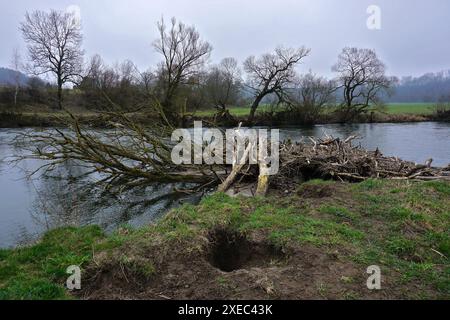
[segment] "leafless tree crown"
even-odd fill
[[[237,101],[240,93],[241,85],[241,71],[235,58],[224,58],[219,65],[212,66],[206,78],[205,88],[206,90],[209,102],[215,107],[224,110],[231,104]]]
[[[169,29],[163,18],[157,25],[159,33],[159,39],[155,41],[153,45],[157,52],[163,55],[163,61],[160,67],[161,76],[163,84],[163,91],[162,104],[164,108],[170,110],[173,106],[173,100],[177,90],[181,84],[185,83],[190,78],[196,76],[207,60],[208,60],[213,47],[207,42],[202,40],[197,30],[192,26],[186,26],[183,22],[177,22],[176,18],[172,18]]]
[[[35,75],[40,75],[51,73],[56,77],[58,88],[58,100],[61,108],[61,96],[62,86],[68,82],[77,82],[82,72],[83,60],[84,53],[81,47],[82,39],[81,25],[74,13],[67,13],[53,10],[48,13],[41,11],[36,11],[26,14],[25,21],[21,24],[20,29],[28,46],[28,50],[30,63],[30,71]]]
[[[310,71],[310,72],[299,77],[294,83],[294,88],[289,93],[289,98],[290,106],[294,108],[303,118],[303,122],[308,123],[313,123],[324,110],[331,105],[333,105],[335,101],[334,93],[336,89],[334,82],[315,74]]]
[[[337,64],[333,67],[333,71],[338,73],[338,79],[340,86],[343,90],[343,97],[342,108],[344,120],[349,120],[356,115],[367,110],[372,103],[376,105],[380,103],[380,94],[390,88],[395,79],[386,76],[386,67],[377,56],[374,50],[366,49],[350,48],[348,47],[343,49],[342,53],[339,55]]]
[[[252,104],[249,122],[253,120],[256,110],[264,97],[270,94],[276,94],[281,102],[284,99],[286,87],[294,81],[296,75],[295,66],[304,58],[309,55],[310,49],[302,47],[296,49],[292,48],[286,48],[278,47],[274,53],[265,54],[258,58],[252,56],[246,59],[244,63],[244,69],[247,74],[248,85],[254,93],[256,101]]]

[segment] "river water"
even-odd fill
[[[83,173],[79,167],[68,164],[62,165],[50,176],[37,176],[28,179],[26,174],[41,166],[42,162],[34,160],[25,160],[15,164],[5,160],[21,154],[24,150],[11,143],[18,131],[17,129],[0,129],[0,247],[11,247],[32,242],[47,230],[60,226],[98,224],[107,231],[111,231],[122,225],[138,226],[150,223],[161,216],[171,208],[187,202],[196,203],[201,196],[176,198],[168,197],[149,204],[151,200],[170,193],[176,185],[168,184],[148,186],[144,189],[130,191],[118,197],[100,192],[83,192],[83,186],[90,181],[83,179],[70,179]],[[290,127],[281,129],[281,137],[296,140],[309,136],[322,137],[327,134],[337,137],[346,137],[356,134],[362,138],[358,141],[364,148],[374,150],[378,147],[385,155],[397,156],[402,159],[423,163],[430,158],[434,159],[433,166],[445,166],[450,163],[450,123],[425,122],[423,123],[332,125],[319,125],[311,127]]]

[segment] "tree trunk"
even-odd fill
[[[62,84],[59,83],[58,86],[57,101],[58,99],[58,107],[61,111],[63,109],[62,92]]]
[[[16,108],[17,104],[17,101],[19,89],[19,87],[20,86],[16,85],[14,97],[14,105]]]
[[[224,182],[218,187],[218,192],[226,192],[232,185],[237,178],[240,173],[247,164],[250,155],[250,151],[252,147],[251,145],[247,145],[246,149],[242,158],[243,159],[238,159],[238,155],[235,149],[235,152],[233,156],[233,166],[232,171],[228,176]]]
[[[61,110],[63,109],[63,96],[62,90],[63,84],[62,76],[59,71],[57,74],[57,84],[58,86],[57,95],[58,109]]]
[[[224,182],[218,187],[218,192],[226,192],[232,185],[237,178],[239,174],[242,170],[244,168],[245,164],[241,164],[234,167],[233,167],[232,171],[228,176]]]
[[[249,125],[253,125],[253,122],[255,117],[256,111],[264,96],[263,95],[259,95],[255,100],[252,105],[251,107],[250,114],[248,119]]]

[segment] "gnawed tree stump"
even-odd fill
[[[268,170],[267,164],[261,162],[259,165],[260,170],[258,171],[260,172],[258,178],[256,194],[256,196],[265,196],[267,193],[269,189],[269,180],[270,176],[264,173]]]

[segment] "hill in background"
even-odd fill
[[[16,79],[17,75],[21,86],[24,86],[28,84],[29,78],[29,77],[22,73],[6,68],[0,68],[0,86],[3,86],[15,84]]]

